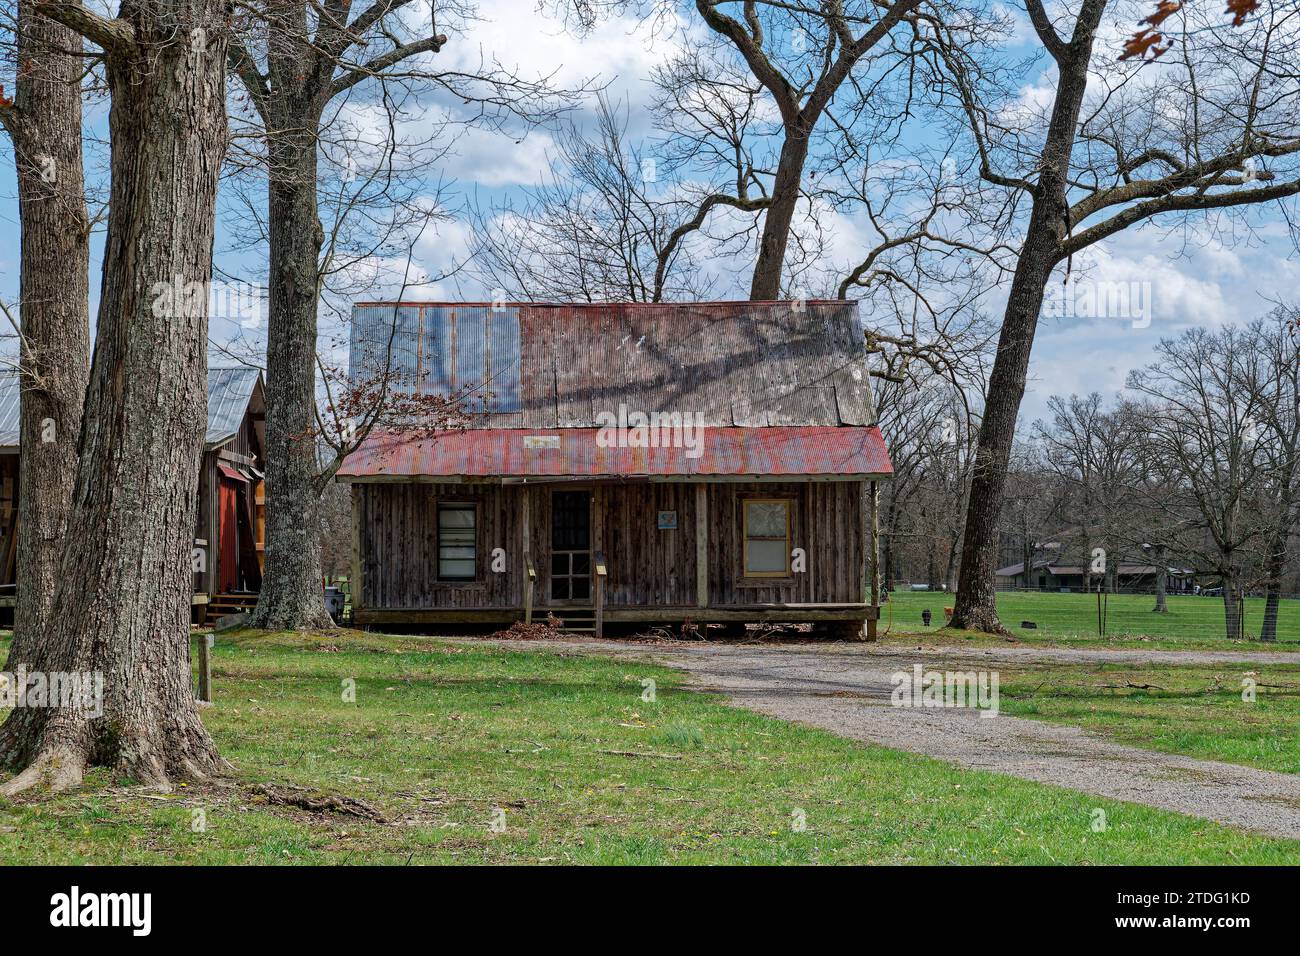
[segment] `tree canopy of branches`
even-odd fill
[[[1003,188],[1028,207],[984,408],[967,519],[954,627],[1001,631],[993,596],[999,512],[1033,341],[1049,280],[1087,248],[1134,226],[1154,221],[1177,225],[1194,216],[1224,239],[1223,218],[1255,205],[1285,201],[1300,192],[1300,137],[1294,123],[1300,92],[1291,78],[1287,51],[1300,11],[1283,9],[1206,43],[1194,28],[1197,11],[1187,11],[1177,54],[1153,63],[1122,63],[1098,38],[1110,17],[1128,15],[1126,3],[1086,0],[1062,23],[1054,22],[1041,0],[1027,0],[1026,8],[1040,47],[1057,76],[1047,108],[1020,100],[1019,87],[1008,87],[996,55],[947,41],[941,23],[934,28],[948,69],[958,88],[981,178]]]

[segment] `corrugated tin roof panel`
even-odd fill
[[[466,411],[512,413],[519,410],[520,378],[520,340],[518,307],[487,304],[388,304],[356,305],[353,310],[350,344],[350,365],[355,379],[380,377],[386,370],[394,376],[393,387],[428,395],[462,396]]]
[[[17,447],[20,441],[20,390],[19,373],[15,368],[0,369],[0,447]]]
[[[892,475],[892,466],[878,427],[795,426],[757,429],[726,427],[682,432],[676,447],[632,447],[632,440],[610,444],[608,432],[593,428],[553,429],[483,429],[446,432],[432,441],[419,439],[408,433],[375,432],[338,472],[340,480],[388,477],[398,478],[423,476],[473,478],[516,477],[599,477],[879,475]]]
[[[209,369],[207,424],[205,439],[207,443],[220,442],[236,434],[260,376],[259,370],[245,367],[213,368]],[[20,442],[20,392],[18,371],[13,369],[0,369],[0,447],[17,447]]]
[[[260,378],[260,371],[254,368],[240,367],[225,368],[210,368],[208,374],[208,415],[205,441],[210,444],[224,441],[237,433]]]

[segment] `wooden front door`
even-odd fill
[[[558,604],[590,604],[591,597],[591,492],[583,490],[553,491],[551,502],[551,602]]]
[[[229,593],[238,587],[238,504],[239,484],[221,474],[218,483],[218,593]]]

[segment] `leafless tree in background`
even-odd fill
[[[677,220],[686,205],[668,167],[649,153],[627,143],[627,113],[602,96],[598,100],[595,127],[590,133],[576,123],[565,124],[556,137],[557,154],[550,158],[549,178],[525,191],[521,200],[508,199],[476,211],[470,259],[472,271],[482,284],[509,299],[545,301],[616,301],[649,302],[709,298],[712,284],[677,236]]]
[[[1221,332],[1193,328],[1175,339],[1161,340],[1155,363],[1129,373],[1128,388],[1143,398],[1139,411],[1148,453],[1145,463],[1170,493],[1159,505],[1167,528],[1182,529],[1189,515],[1201,537],[1184,535],[1184,540],[1202,543],[1196,555],[1202,567],[1210,568],[1222,578],[1227,638],[1241,638],[1239,602],[1247,559],[1268,529],[1258,506],[1258,493],[1269,466],[1258,424],[1263,410],[1259,399],[1241,385],[1256,374],[1251,367],[1257,362],[1248,333],[1231,327]]]
[[[996,53],[947,40],[944,25],[936,20],[933,33],[943,45],[945,63],[958,87],[983,179],[1016,195],[1028,207],[984,410],[967,522],[953,627],[1000,632],[994,589],[999,521],[1010,455],[1036,327],[1049,280],[1083,250],[1123,230],[1158,218],[1175,226],[1195,215],[1221,238],[1232,239],[1214,217],[1252,205],[1283,200],[1300,192],[1300,137],[1294,124],[1300,91],[1289,76],[1286,46],[1300,21],[1300,11],[1278,8],[1228,35],[1204,38],[1197,33],[1199,8],[1183,12],[1178,47],[1155,65],[1118,62],[1119,51],[1100,41],[1107,15],[1129,17],[1129,3],[1086,0],[1062,23],[1055,23],[1041,0],[1025,0],[1034,32],[1058,74],[1048,110],[1019,102],[1020,85],[1006,86]]]
[[[1132,526],[1133,490],[1139,466],[1139,429],[1130,411],[1122,405],[1110,411],[1105,408],[1101,395],[1094,392],[1087,396],[1050,397],[1048,403],[1052,421],[1035,423],[1034,434],[1044,453],[1044,461],[1061,480],[1069,496],[1067,508],[1082,568],[1084,590],[1092,591],[1094,566],[1100,567],[1104,588],[1111,593],[1117,592],[1120,561],[1127,544],[1126,529]],[[1094,561],[1094,547],[1102,547],[1101,562]]]
[[[693,168],[726,174],[704,177],[709,187],[696,190],[693,213],[679,221],[685,232],[707,227],[715,212],[728,209],[751,215],[740,231],[758,231],[749,298],[756,301],[780,299],[788,284],[783,283],[796,212],[805,194],[807,168],[820,127],[832,135],[845,124],[836,113],[854,114],[854,98],[870,92],[871,59],[877,55],[893,63],[905,63],[908,55],[889,49],[896,32],[905,48],[906,24],[922,0],[896,0],[892,3],[842,0],[816,5],[765,0],[699,0],[682,6],[621,0],[574,3],[555,0],[575,28],[589,27],[603,15],[635,10],[667,31],[674,15],[698,17],[711,33],[700,41],[681,29],[682,50],[656,77],[673,112],[682,114],[678,128]],[[762,89],[768,109],[745,109],[756,89]],[[744,129],[729,121],[738,115],[745,119]]]
[[[932,589],[954,586],[962,517],[969,482],[971,454],[977,421],[969,416],[970,399],[942,376],[933,376],[881,381],[877,394],[880,426],[891,451],[895,475],[884,491],[882,506],[882,572],[887,586],[892,587],[904,560],[914,573],[923,565],[925,581]]]
[[[1268,526],[1264,536],[1263,573],[1265,589],[1265,606],[1260,635],[1261,641],[1276,641],[1278,615],[1284,575],[1292,554],[1290,543],[1300,525],[1300,344],[1291,333],[1295,326],[1296,306],[1280,306],[1267,317],[1248,327],[1249,345],[1258,359],[1246,365],[1242,386],[1251,395],[1258,410],[1256,428],[1259,452],[1263,457],[1263,500]]]

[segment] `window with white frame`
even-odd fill
[[[791,503],[789,499],[748,499],[743,502],[743,520],[744,574],[748,577],[787,577],[790,573]]]

